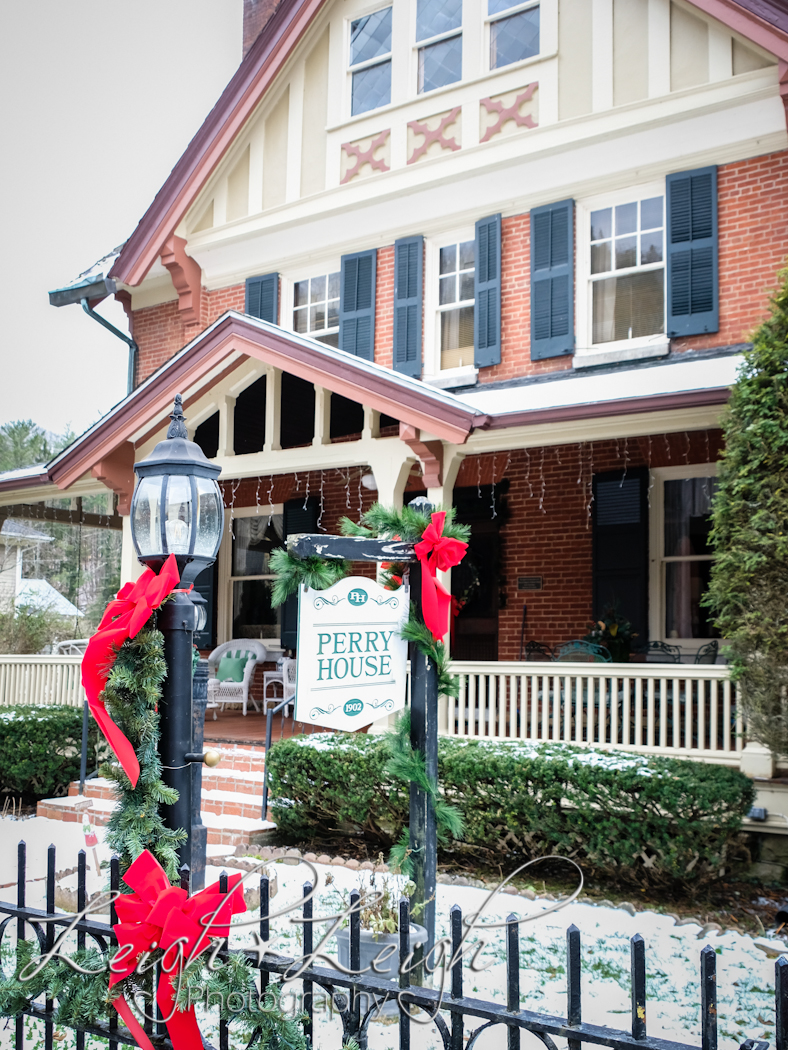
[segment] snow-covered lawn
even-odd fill
[[[646,910],[633,916],[621,908],[575,903],[546,915],[551,902],[506,894],[494,898],[485,911],[481,922],[501,922],[512,912],[525,920],[520,927],[521,1003],[527,1009],[566,1016],[566,927],[573,923],[581,930],[583,1021],[623,1029],[629,1029],[629,938],[641,932],[647,944],[648,1035],[700,1044],[699,1013],[699,953],[707,942],[716,950],[720,1049],[737,1047],[746,1037],[774,1040],[774,961],[748,936],[733,932],[703,934],[696,924],[676,925],[671,917]],[[74,866],[82,838],[79,826],[36,818],[23,821],[0,820],[3,848],[0,859],[0,899],[15,900],[16,848],[19,837],[28,842],[29,875],[44,871],[46,846],[53,840],[58,847],[58,870]],[[505,954],[502,928],[476,934],[487,941],[476,962],[487,967],[479,973],[464,965],[465,994],[505,1003]],[[307,864],[273,863],[279,888],[271,909],[280,912],[293,905],[297,918],[304,882],[311,877]],[[347,892],[359,883],[359,873],[341,867],[316,865],[319,885],[314,914],[330,914],[337,890]],[[437,891],[439,935],[448,935],[448,909],[456,902],[467,916],[481,909],[489,891],[441,884]],[[300,926],[285,915],[272,920],[272,950],[288,955],[300,955]],[[338,1017],[320,1009],[316,1015],[316,1050],[339,1050],[341,1029]],[[370,1028],[370,1050],[394,1050],[398,1046],[397,1025],[373,1023]],[[412,1045],[427,1050],[443,1046],[433,1026],[412,1025]],[[481,1050],[498,1050],[506,1045],[504,1028],[486,1031],[476,1046]],[[232,937],[232,946],[250,943],[256,923],[239,927]],[[28,903],[43,906],[43,881],[28,883]],[[1,1048],[14,1046],[10,1025],[0,1036]],[[206,1037],[218,1046],[217,1033],[205,1019],[202,1024]],[[758,938],[759,943],[784,951],[783,942]],[[36,1026],[30,1025],[30,1048],[37,1046]],[[109,855],[101,843],[98,848],[100,861]],[[218,877],[218,867],[207,871],[208,880]],[[74,1046],[71,1033],[59,1046]],[[254,914],[236,917],[238,922],[250,922]],[[250,875],[246,884],[255,885],[258,876]],[[325,880],[329,873],[334,883],[327,890]],[[523,1047],[533,1037],[523,1036]],[[297,981],[292,991],[301,992]],[[332,941],[326,950],[333,955]]]

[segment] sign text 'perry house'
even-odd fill
[[[374,581],[363,577],[348,577],[323,592],[302,588],[300,593],[297,662],[296,720],[337,729],[359,729],[404,707],[407,646],[399,634],[408,614],[410,592],[404,587],[395,592],[386,590]]]

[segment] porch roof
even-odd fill
[[[462,445],[474,430],[500,429],[541,423],[726,403],[741,357],[742,346],[716,352],[682,353],[663,361],[621,366],[592,373],[572,371],[493,384],[453,394],[277,326],[230,311],[206,329],[47,465],[0,475],[0,497],[30,486],[51,484],[65,490],[126,442],[141,442],[164,424],[176,393],[183,393],[186,407],[218,381],[250,359],[272,366],[391,416],[428,436]]]

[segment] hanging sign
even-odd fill
[[[347,577],[324,591],[300,587],[299,604],[295,721],[349,731],[364,727],[405,707],[407,644],[399,634],[409,615],[409,590],[405,585],[393,593],[366,577]]]

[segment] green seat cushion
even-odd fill
[[[217,679],[220,681],[243,682],[244,671],[248,658],[247,654],[233,656],[229,654],[225,654],[220,660],[217,671]]]

